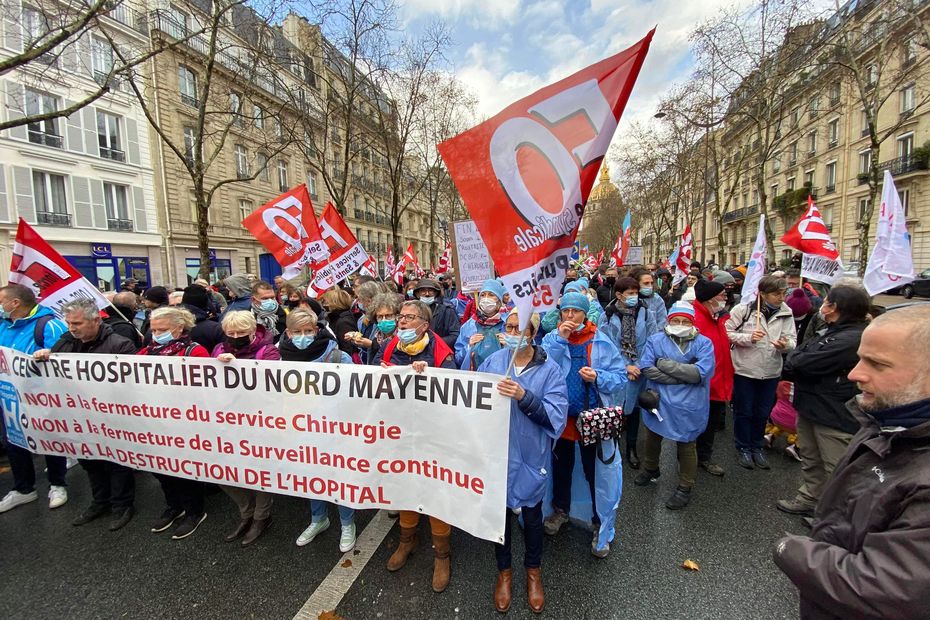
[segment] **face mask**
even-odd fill
[[[286,306],[292,309],[298,307],[299,303],[299,300],[287,300],[285,303]]]
[[[725,309],[725,302],[719,301],[718,301],[713,304],[712,311],[713,314],[717,314],[721,312]]]
[[[412,289],[411,289],[407,291],[406,294],[407,299],[414,299],[414,293]]]
[[[789,287],[786,292],[786,296],[790,296],[793,291],[797,290],[797,287]]]
[[[524,335],[518,335],[504,334],[505,345],[512,350],[521,350],[529,346],[530,342]]]
[[[665,328],[665,332],[670,336],[679,338],[683,338],[689,336],[692,332],[693,328],[692,326],[678,325],[667,325]]]
[[[428,305],[432,305],[434,303],[435,299],[434,297],[424,296],[423,296],[419,298],[420,301]]]
[[[153,334],[152,337],[152,341],[158,345],[165,345],[172,341],[174,338],[170,331],[166,331],[157,335]]]
[[[360,311],[364,312],[365,310],[365,305],[361,302],[356,302],[357,307]]]
[[[292,338],[292,342],[298,349],[303,350],[307,348],[312,344],[315,339],[315,335],[299,335]]]
[[[393,319],[388,320],[380,320],[377,322],[377,326],[380,331],[385,334],[393,332],[396,328],[397,322]]]
[[[653,288],[651,287],[644,287],[640,289],[640,294],[645,297],[651,297],[653,293]]]
[[[484,298],[479,301],[478,306],[482,313],[488,316],[495,314],[499,310],[499,305],[497,301],[493,299],[488,298]]]
[[[583,321],[578,327],[576,327],[574,331],[577,332],[581,332],[584,328],[585,326]]]
[[[397,335],[398,339],[404,344],[410,344],[417,341],[419,339],[416,332],[416,329],[410,328],[398,330]]]
[[[765,304],[766,308],[773,311],[778,309],[781,307],[780,304],[776,305],[771,304],[767,302],[765,302]]]
[[[10,318],[10,314],[7,310],[0,308],[0,319],[6,319]]]
[[[613,287],[617,279],[613,277],[609,277],[604,280],[604,284],[609,287]]]
[[[629,297],[624,299],[624,304],[627,308],[631,308],[636,307],[639,301],[637,297]]]
[[[272,299],[266,299],[261,301],[260,306],[260,310],[267,312],[272,312],[278,310],[278,304],[276,300]]]
[[[233,337],[226,336],[225,339],[226,344],[233,350],[238,350],[246,346],[250,343],[250,336],[246,335],[247,336]]]

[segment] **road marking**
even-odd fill
[[[344,554],[341,559],[295,615],[293,620],[317,620],[322,611],[334,611],[381,544],[395,523],[395,519],[389,518],[385,510],[379,510],[369,522],[357,539],[355,549]],[[351,560],[351,566],[347,567],[342,566],[346,560]],[[355,551],[360,551],[356,556]]]

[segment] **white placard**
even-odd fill
[[[470,220],[452,222],[455,257],[454,267],[456,276],[459,280],[458,286],[461,292],[466,293],[479,291],[486,280],[494,277],[493,265],[487,249],[478,231],[474,221]]]
[[[643,246],[630,246],[628,250],[626,259],[625,264],[630,265],[639,265],[643,264]]]
[[[807,279],[832,285],[842,276],[843,268],[841,261],[831,259],[821,256],[806,253],[802,255],[801,277]]]

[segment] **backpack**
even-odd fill
[[[53,315],[43,315],[36,320],[34,327],[34,340],[39,350],[45,348],[44,329],[51,320],[55,318]]]

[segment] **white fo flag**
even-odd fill
[[[884,174],[882,196],[875,244],[868,260],[863,283],[870,295],[875,295],[889,289],[909,283],[915,279],[911,249],[910,236],[907,232],[904,211],[890,171],[886,170]]]
[[[741,299],[740,303],[751,304],[755,302],[758,292],[759,282],[765,274],[766,268],[766,258],[767,242],[764,225],[765,221],[765,215],[760,215],[759,228],[750,261],[748,262],[746,275],[744,281],[741,293]]]

